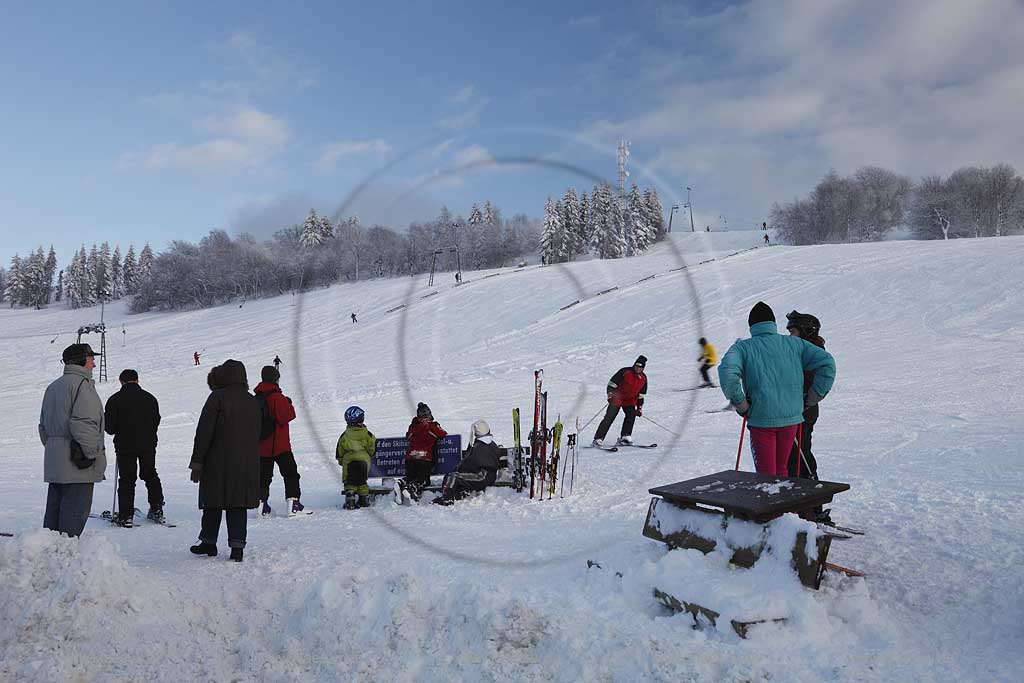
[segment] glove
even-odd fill
[[[810,408],[816,406],[820,401],[823,397],[818,394],[811,388],[807,393],[804,398],[804,402],[805,408]]]
[[[190,477],[192,482],[199,483],[201,479],[201,475],[202,467],[201,465],[196,464],[191,466],[191,473]]]
[[[643,413],[643,407],[642,405],[638,405],[636,411],[636,413],[638,417],[642,417]]]
[[[750,409],[750,405],[748,401],[744,399],[741,403],[733,406],[738,415],[745,417]]]

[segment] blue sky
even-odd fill
[[[633,177],[658,186],[667,207],[690,184],[698,223],[744,228],[764,219],[772,203],[805,193],[830,168],[846,173],[874,163],[913,175],[948,172],[961,164],[1008,162],[1021,169],[1020,111],[1024,111],[1024,8],[1015,0],[868,2],[779,0],[774,2],[505,3],[273,3],[39,3],[4,6],[0,23],[0,259],[53,242],[62,258],[83,242],[150,243],[158,250],[172,239],[196,240],[213,227],[263,236],[301,218],[310,206],[332,213],[357,185],[385,166],[352,207],[365,222],[384,222],[400,228],[446,204],[464,214],[472,202],[491,198],[506,213],[541,214],[545,198],[572,185],[589,188],[592,176],[614,177],[616,140],[631,139]],[[535,165],[471,165],[511,156],[538,158]],[[471,171],[438,177],[438,172],[470,163]],[[562,162],[581,169],[578,174],[551,168]]]

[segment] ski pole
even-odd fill
[[[677,437],[682,436],[668,428],[661,425],[647,416],[641,415],[642,418],[647,420],[656,426]]]
[[[598,410],[591,419],[589,419],[577,433],[579,433],[588,426],[600,415],[602,411],[607,409],[603,407]]]
[[[118,464],[115,455],[115,467],[113,483],[114,493],[112,506],[111,511],[112,519],[117,516],[117,494],[118,472]]]
[[[796,472],[796,477],[799,479],[801,471],[801,461],[803,457],[802,448],[802,439],[803,423],[801,423],[798,428],[797,442],[798,450],[798,456]]]
[[[741,432],[738,449],[735,470],[738,471],[742,449],[743,442],[745,429],[747,421],[747,417],[748,416],[744,415],[741,427]],[[755,465],[756,468],[756,462]]]

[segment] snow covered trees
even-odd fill
[[[318,216],[315,210],[310,209],[310,212],[303,224],[301,232],[301,245],[308,249],[314,248],[326,242],[334,237],[334,229],[329,218],[322,216]]]
[[[556,203],[549,197],[546,204],[545,216],[541,238],[541,249],[542,263],[547,264],[559,263],[567,259],[566,244],[566,233],[562,213],[562,207],[560,203]]]
[[[909,178],[879,167],[862,167],[849,177],[841,177],[833,171],[828,172],[807,198],[773,206],[771,221],[783,240],[793,244],[808,244],[824,242],[857,242],[883,239],[894,230],[908,226],[915,237],[923,239],[994,236],[1024,232],[1024,182],[1011,165],[999,164],[993,167],[966,167],[956,170],[947,178],[932,175],[923,177],[915,186]]]
[[[560,221],[553,221],[546,208],[544,228],[541,238],[541,253],[547,263],[568,260],[591,251],[600,258],[619,258],[627,254],[627,241],[633,253],[641,253],[665,235],[661,204],[654,187],[642,192],[634,183],[627,198],[627,205],[623,211],[616,189],[606,185],[594,187],[590,195],[584,191],[577,197],[576,188],[569,188],[561,199],[549,207],[553,210],[559,206]]]
[[[591,245],[595,254],[601,259],[618,258],[625,256],[626,248],[623,217],[613,189],[607,185],[602,185],[594,188],[591,197],[591,206],[592,224]]]

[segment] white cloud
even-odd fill
[[[279,147],[287,143],[290,137],[290,132],[287,125],[280,119],[266,113],[250,107],[243,107],[233,114],[222,117],[209,117],[202,122],[202,127],[214,133]]]
[[[289,127],[278,118],[250,107],[246,107],[224,116],[203,118],[195,124],[197,128],[216,134],[214,138],[190,144],[174,143],[162,143],[154,145],[142,152],[122,154],[117,166],[123,170],[138,168],[150,170],[176,169],[194,171],[210,171],[215,170],[238,171],[265,165],[284,148],[290,138]]]
[[[1014,0],[907,0],[890,4],[838,1],[779,0],[772,2],[754,2],[696,19],[683,11],[677,20],[700,32],[706,60],[702,70],[666,70],[650,103],[619,119],[594,121],[585,127],[585,133],[605,144],[622,137],[634,140],[634,161],[653,159],[651,167],[707,189],[719,188],[718,202],[735,204],[752,216],[776,201],[807,193],[829,168],[849,174],[862,165],[879,164],[916,177],[928,173],[947,173],[961,165],[1024,161],[1024,138],[1017,134],[1020,112],[1024,110],[1024,5]],[[666,64],[679,56],[665,52]],[[645,63],[652,57],[649,51],[641,54]],[[664,27],[678,32],[679,23]]]
[[[379,138],[351,141],[342,141],[330,143],[324,146],[316,166],[322,171],[327,171],[333,169],[342,157],[373,155],[381,162],[389,157],[393,150],[387,142]]]
[[[449,104],[460,106],[460,111],[441,117],[440,126],[453,130],[464,130],[478,125],[483,111],[491,101],[488,97],[478,94],[474,85],[470,84],[463,87],[448,96]]]
[[[481,164],[488,162],[493,161],[493,157],[487,149],[482,146],[477,144],[473,144],[454,153],[453,159],[456,166],[463,166]]]

